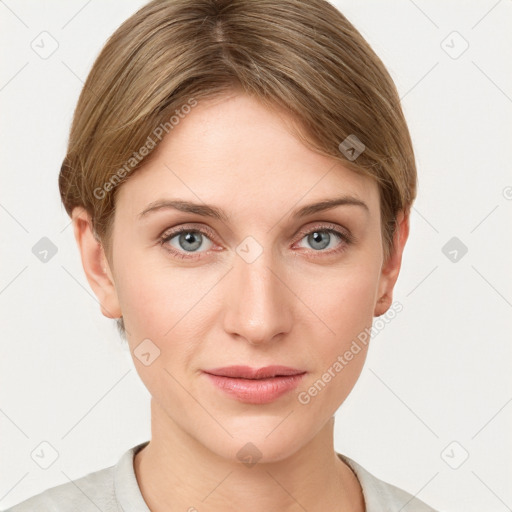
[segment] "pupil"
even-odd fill
[[[191,232],[187,232],[187,233],[181,235],[180,240],[182,242],[186,242],[184,243],[189,244],[188,250],[194,251],[198,249],[200,247],[201,243],[201,235],[198,233]],[[190,245],[191,245],[193,246],[191,248]]]
[[[317,249],[323,249],[328,246],[329,240],[329,234],[325,232],[314,232],[310,235],[312,239],[312,240],[311,244]],[[315,247],[314,244],[320,244],[320,247]],[[322,240],[323,237],[323,242]]]

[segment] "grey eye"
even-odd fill
[[[325,249],[329,245],[331,234],[327,232],[323,231],[315,231],[307,236],[308,241],[314,249],[320,250]]]
[[[169,242],[175,249],[180,250],[187,252],[195,252],[199,250],[205,241],[210,243],[206,248],[202,247],[207,251],[211,245],[211,241],[204,235],[200,231],[188,230],[177,234],[173,236],[169,240]]]
[[[332,230],[324,229],[317,229],[305,235],[301,241],[306,240],[308,245],[316,251],[321,251],[325,249],[332,248],[336,247],[336,242],[340,243],[343,239],[341,235]]]

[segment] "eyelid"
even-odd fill
[[[295,241],[300,241],[303,237],[308,235],[315,231],[320,231],[324,230],[329,231],[333,231],[341,237],[345,242],[350,243],[354,242],[355,238],[350,231],[337,224],[334,224],[330,222],[320,221],[319,224],[312,223],[313,225],[309,227],[303,228],[302,227],[298,234],[298,239]]]
[[[184,231],[196,231],[206,235],[213,241],[217,236],[215,232],[207,225],[196,225],[193,223],[186,223],[180,225],[173,228],[169,228],[165,230],[160,234],[158,238],[161,239],[172,237]]]
[[[345,228],[337,224],[326,221],[319,221],[319,224],[314,222],[309,223],[309,227],[302,228],[296,235],[294,243],[315,230],[330,229],[339,232],[340,236],[344,235],[348,241],[354,241],[353,235]],[[201,225],[193,223],[185,223],[173,228],[169,228],[165,230],[159,235],[158,239],[167,238],[170,236],[178,234],[183,231],[189,230],[192,231],[196,230],[201,233],[205,234],[213,241],[217,236],[213,229],[206,225],[201,224]]]

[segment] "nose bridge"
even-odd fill
[[[225,328],[227,332],[241,336],[254,345],[269,342],[278,334],[286,332],[290,329],[291,312],[289,301],[289,292],[279,277],[279,265],[271,249],[262,250],[255,244],[249,240],[245,246],[243,241],[237,249],[229,282],[228,299],[226,303],[225,320]]]

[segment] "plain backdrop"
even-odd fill
[[[403,304],[403,311],[374,338],[363,373],[355,389],[336,414],[335,449],[355,459],[376,476],[403,488],[440,510],[464,512],[504,512],[512,509],[512,432],[511,337],[512,283],[510,267],[512,252],[512,122],[512,1],[341,0],[334,3],[362,33],[387,66],[398,87],[415,148],[419,175],[419,194],[412,213],[411,232],[394,298]],[[0,135],[1,153],[0,224],[1,231],[0,298],[1,331],[0,358],[0,504],[1,510],[46,489],[116,463],[123,451],[150,438],[149,396],[112,321],[103,317],[83,273],[69,220],[60,202],[56,180],[65,151],[73,110],[83,83],[101,47],[113,31],[145,2],[138,0],[40,1],[0,0]],[[58,251],[45,263],[38,259],[36,248],[46,236]],[[40,467],[34,454],[43,449],[57,458],[47,469]],[[35,49],[42,36],[48,56]]]

